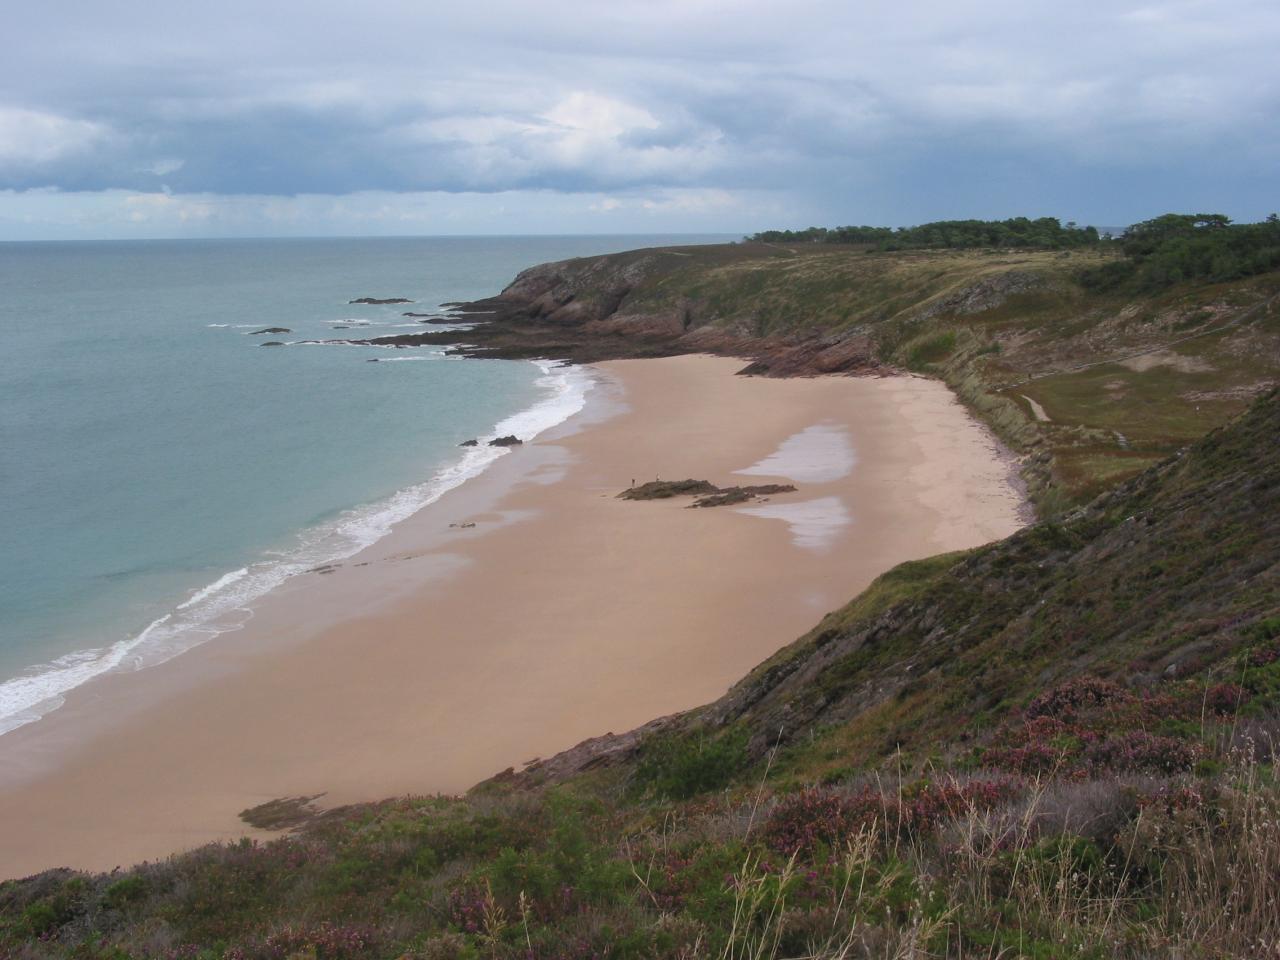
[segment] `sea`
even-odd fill
[[[516,433],[527,440],[582,408],[591,382],[580,370],[547,362],[461,359],[434,347],[402,349],[300,342],[426,330],[404,312],[442,313],[442,304],[493,295],[525,267],[549,261],[656,245],[723,242],[731,236],[611,236],[211,240],[0,243],[0,735],[58,707],[68,691],[109,671],[142,669],[242,625],[253,602],[291,576],[349,556],[386,535],[392,526],[507,454],[499,447],[458,447],[463,440]],[[362,297],[410,299],[412,304],[360,305],[348,302]],[[257,334],[266,327],[287,328],[288,334]]]

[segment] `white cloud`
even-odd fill
[[[0,106],[0,167],[31,167],[49,163],[88,149],[106,136],[107,130],[99,124],[69,118],[52,113],[19,108]]]
[[[431,162],[453,172],[474,189],[499,189],[512,184],[562,176],[577,176],[585,186],[602,182],[633,184],[649,181],[687,181],[723,164],[725,157],[720,130],[698,126],[681,116],[668,123],[641,105],[593,91],[573,90],[557,97],[549,106],[502,113],[451,114],[405,125],[387,135],[389,144],[406,143],[435,148]]]
[[[164,176],[181,170],[185,165],[185,160],[176,158],[162,158],[156,160],[149,164],[139,168],[141,172],[149,173],[155,176]]]
[[[659,121],[644,108],[593,92],[574,91],[543,114],[541,118],[563,131],[564,138],[579,143],[601,143],[615,140],[624,134],[637,130],[653,130],[659,127]]]

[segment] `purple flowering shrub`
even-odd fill
[[[230,950],[226,955],[227,960],[283,960],[300,955],[314,956],[318,960],[354,960],[368,955],[376,950],[378,937],[372,928],[357,925],[337,924],[326,921],[313,926],[303,927],[285,926],[259,942]]]
[[[1172,774],[1191,770],[1210,753],[1205,742],[1210,722],[1233,716],[1251,698],[1248,689],[1233,683],[1206,684],[1197,680],[1136,692],[1097,677],[1078,677],[1034,698],[1020,716],[1005,724],[978,758],[983,765],[1026,775],[1051,775],[1079,779],[1108,771]]]
[[[766,845],[784,855],[801,854],[810,855],[822,847],[838,848],[861,831],[872,828],[885,835],[895,835],[901,832],[927,833],[944,822],[964,816],[972,810],[988,810],[1022,794],[1026,789],[1019,781],[1010,778],[961,782],[951,779],[917,781],[895,794],[870,785],[850,794],[827,789],[811,789],[787,797],[774,808],[764,826],[763,838]]]

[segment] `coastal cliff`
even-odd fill
[[[498,296],[458,307],[467,327],[356,341],[392,346],[444,345],[467,357],[560,358],[573,363],[703,352],[744,358],[744,374],[772,376],[906,372],[943,379],[969,408],[1024,458],[1024,475],[1042,516],[1055,515],[1144,470],[1241,413],[1253,399],[1280,382],[1280,275],[1270,272],[1219,283],[1185,283],[1140,290],[1099,287],[1089,279],[1126,263],[1118,252],[1105,250],[914,250],[889,252],[849,245],[744,243],[648,249],[544,264],[524,270]]]

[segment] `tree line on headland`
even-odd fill
[[[1033,220],[1024,216],[1000,221],[966,220],[937,221],[909,227],[842,226],[833,228],[813,227],[798,231],[782,230],[763,231],[747,238],[752,241],[771,243],[871,244],[878,251],[891,251],[925,249],[962,249],[998,247],[1063,249],[1098,244],[1100,237],[1095,227],[1078,227],[1073,221],[1064,226],[1057,218],[1046,217]]]
[[[1275,213],[1258,223],[1234,223],[1222,214],[1180,214],[1170,213],[1129,226],[1118,238],[1100,232],[1094,227],[1061,222],[1056,218],[1012,218],[998,221],[950,220],[896,228],[867,226],[813,227],[802,230],[766,230],[747,237],[750,242],[866,245],[873,252],[918,250],[994,248],[1056,250],[1098,248],[1121,253],[1121,258],[1083,271],[1079,279],[1084,286],[1099,291],[1152,291],[1186,281],[1223,282],[1262,273],[1280,266],[1280,218]]]

